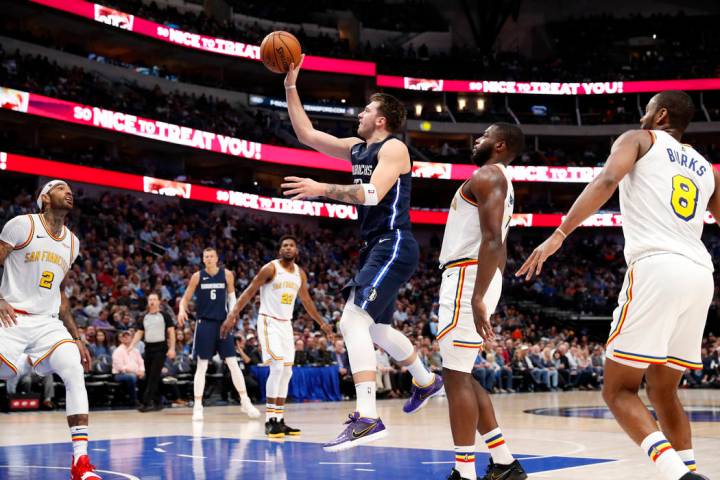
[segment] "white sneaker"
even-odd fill
[[[259,417],[260,413],[258,409],[253,406],[249,397],[242,397],[241,402],[240,411],[245,414],[250,418],[254,419]]]
[[[195,421],[203,421],[204,417],[203,410],[202,406],[195,406],[194,408],[193,406],[193,411],[192,420]]]

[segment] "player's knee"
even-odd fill
[[[4,364],[3,364],[1,365],[0,366],[0,380],[9,380],[15,377],[17,374],[15,371],[8,366]]]
[[[292,366],[284,366],[284,369],[283,376],[286,381],[289,381],[293,375],[293,373]]]
[[[284,365],[282,361],[283,360],[274,360],[270,363],[269,367],[270,373],[272,376],[273,374],[278,375],[282,375],[284,370]]]

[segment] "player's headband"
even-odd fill
[[[48,194],[48,193],[57,186],[65,184],[64,185],[68,186],[66,182],[62,180],[52,180],[45,184],[37,198],[36,202],[39,209],[42,210],[42,195]]]

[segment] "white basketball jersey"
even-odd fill
[[[620,202],[625,240],[625,255],[628,265],[646,256],[661,253],[674,253],[682,255],[712,270],[713,266],[710,255],[701,240],[707,205],[716,188],[711,164],[689,145],[682,144],[663,131],[648,131],[655,141],[649,151],[638,161],[630,172],[620,183]]]
[[[33,214],[18,216],[7,222],[0,234],[0,240],[15,247],[5,260],[0,295],[4,299],[18,312],[36,315],[58,315],[61,301],[60,285],[79,253],[79,242],[73,233],[64,226],[60,237],[53,236],[42,215]]]
[[[480,223],[476,202],[466,197],[462,192],[463,185],[457,191],[453,199],[449,212],[439,260],[442,267],[457,260],[470,259],[476,260],[482,238]],[[510,227],[510,222],[512,218],[514,203],[514,190],[506,168],[503,164],[493,164],[501,170],[507,181],[507,191],[504,203],[504,210],[502,228],[502,238],[504,242]]]
[[[290,272],[285,269],[279,260],[273,260],[273,264],[275,268],[275,275],[272,281],[260,287],[261,302],[259,314],[266,315],[277,319],[286,320],[291,320],[293,315],[295,300],[302,281],[299,267],[293,264],[294,271]]]

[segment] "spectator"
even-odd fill
[[[303,339],[297,339],[295,342],[295,351],[294,364],[298,366],[304,366],[308,361],[308,354],[305,349],[305,345]]]
[[[111,354],[110,342],[109,342],[107,334],[104,330],[98,330],[95,336],[94,342],[90,343],[88,347],[92,357],[95,358],[102,356],[110,356]]]
[[[33,384],[42,384],[43,394],[41,408],[48,410],[54,410],[56,407],[53,402],[54,392],[54,376],[51,374],[44,376],[37,375],[29,365],[29,358],[23,353],[18,363],[22,368],[17,374],[6,381],[6,389],[8,397],[16,395],[18,390],[23,390],[27,394],[32,393]]]
[[[391,373],[393,369],[390,363],[390,358],[386,352],[380,348],[375,349],[377,365],[376,377],[377,389],[377,394],[384,396],[386,395],[390,398],[396,398],[396,394],[394,391],[391,380]]]
[[[112,371],[115,381],[123,385],[128,394],[130,405],[134,407],[138,407],[137,394],[137,388],[138,380],[142,380],[145,376],[145,365],[139,352],[135,349],[129,349],[132,339],[130,331],[121,331],[118,338],[119,343],[112,355]]]
[[[505,351],[502,346],[498,345],[495,348],[495,364],[497,367],[495,370],[495,382],[501,393],[514,393],[513,386],[513,379],[512,368],[507,364],[509,363],[506,359]]]

